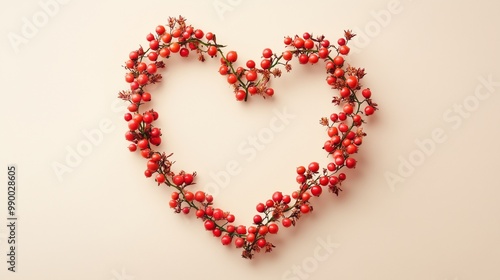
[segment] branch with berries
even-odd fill
[[[344,61],[350,50],[347,43],[356,36],[348,29],[335,45],[323,36],[315,37],[309,33],[284,38],[285,50],[281,52],[275,52],[268,48],[264,48],[259,65],[253,60],[247,60],[244,66],[237,66],[238,56],[236,51],[224,52],[225,46],[218,43],[215,34],[197,29],[187,24],[184,17],[169,18],[167,24],[157,26],[154,33],[147,33],[148,49],[141,47],[129,53],[129,58],[125,63],[126,74],[125,79],[130,88],[119,92],[118,97],[129,103],[127,113],[123,116],[129,125],[124,137],[131,142],[127,148],[132,152],[138,152],[147,161],[144,173],[145,177],[154,177],[157,184],[173,188],[169,205],[176,213],[193,214],[203,222],[204,228],[220,239],[223,245],[232,245],[243,250],[242,257],[250,259],[259,251],[270,252],[275,246],[268,240],[279,231],[280,227],[288,228],[296,225],[298,220],[314,210],[310,199],[320,196],[325,189],[338,196],[347,175],[341,170],[355,168],[357,162],[353,157],[359,150],[366,135],[363,131],[364,118],[375,113],[378,105],[371,100],[371,89],[362,86],[361,81],[365,74],[364,69],[352,67]],[[184,59],[194,55],[202,62],[209,58],[220,58],[219,72],[231,86],[237,101],[244,101],[253,96],[271,97],[276,93],[270,85],[273,78],[280,77],[284,69],[287,73],[292,70],[292,60],[298,60],[299,64],[324,64],[326,71],[326,82],[334,91],[333,104],[342,107],[341,111],[320,119],[320,124],[325,126],[328,137],[323,147],[332,161],[323,168],[316,162],[298,167],[296,181],[299,187],[289,195],[276,190],[267,201],[256,204],[256,213],[250,226],[237,223],[234,215],[215,206],[213,196],[200,190],[192,190],[195,183],[196,172],[174,171],[172,167],[174,163],[171,159],[172,155],[160,151],[156,148],[161,144],[162,130],[154,125],[159,116],[154,109],[142,110],[142,105],[152,101],[152,95],[147,89],[148,85],[161,82],[162,76],[158,71],[164,68],[169,57],[179,54]]]

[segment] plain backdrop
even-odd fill
[[[254,1],[236,0],[182,1],[83,1],[28,0],[5,2],[0,12],[1,103],[0,174],[0,279],[101,279],[105,280],[190,279],[329,279],[487,280],[500,278],[500,192],[497,175],[500,92],[498,13],[500,5],[492,1],[434,1],[388,0],[366,1]],[[314,201],[314,212],[291,229],[283,229],[271,240],[277,246],[271,254],[258,254],[252,262],[241,258],[239,249],[223,247],[193,216],[175,215],[168,205],[170,191],[143,177],[146,161],[126,150],[124,106],[115,96],[126,87],[123,65],[130,51],[147,44],[145,36],[170,16],[184,15],[194,27],[217,33],[218,42],[239,53],[240,61],[259,60],[265,46],[281,52],[283,37],[308,32],[335,40],[348,28],[358,33],[348,60],[352,65],[366,68],[365,85],[370,87],[380,108],[365,126],[366,137],[358,155],[358,166],[349,172],[340,197],[326,193]],[[335,93],[326,86],[323,66],[299,65],[272,83],[276,93],[272,99],[253,98],[247,103],[236,102],[229,86],[219,74],[217,60],[200,63],[193,56],[181,63],[178,57],[169,60],[163,83],[153,88],[153,106],[160,114],[159,124],[164,134],[161,149],[174,154],[176,170],[197,171],[197,189],[212,188],[219,206],[236,214],[237,222],[249,225],[258,202],[266,201],[275,190],[291,193],[296,187],[294,169],[312,161],[329,162],[321,148],[327,136],[317,120],[338,110],[329,102]],[[7,271],[7,165],[18,165],[17,213],[18,217],[16,273]],[[271,129],[270,122],[282,114],[288,114],[281,130]],[[239,171],[225,179],[228,164],[237,164]],[[265,142],[254,148],[250,139],[266,134]],[[64,173],[55,171],[54,166],[65,166]]]

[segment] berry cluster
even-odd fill
[[[287,228],[295,225],[298,219],[312,211],[311,198],[320,196],[325,188],[338,195],[342,183],[346,178],[346,174],[340,171],[345,167],[349,169],[356,167],[356,161],[352,156],[357,153],[365,135],[361,127],[364,122],[363,118],[373,114],[378,106],[372,101],[370,89],[362,87],[360,81],[365,74],[364,69],[351,67],[344,62],[350,50],[347,44],[355,35],[346,30],[343,38],[338,39],[337,44],[331,44],[324,36],[314,37],[309,33],[298,36],[283,38],[286,48],[283,52],[277,53],[268,48],[263,50],[259,68],[254,60],[247,60],[244,66],[235,66],[239,56],[236,51],[223,52],[224,46],[217,43],[215,35],[210,32],[206,33],[187,24],[184,18],[169,18],[167,26],[158,25],[154,33],[149,33],[146,37],[150,47],[146,50],[140,48],[131,52],[125,64],[126,73],[125,79],[130,85],[130,89],[119,92],[119,98],[129,102],[128,111],[123,118],[129,123],[125,137],[130,143],[128,148],[132,152],[138,151],[147,161],[144,173],[146,177],[154,177],[156,182],[174,188],[169,205],[178,213],[188,214],[192,212],[203,221],[205,229],[220,239],[223,245],[233,244],[238,248],[243,248],[243,257],[251,259],[254,253],[263,250],[269,253],[274,246],[268,239],[271,235],[277,234],[281,226]],[[235,223],[235,215],[214,206],[213,197],[205,192],[192,190],[196,174],[183,171],[176,172],[172,170],[171,154],[157,151],[155,147],[161,144],[161,130],[153,124],[158,118],[158,113],[153,110],[140,111],[141,106],[152,100],[152,94],[146,90],[147,85],[159,82],[162,77],[157,71],[165,66],[164,60],[177,53],[182,57],[187,57],[194,52],[200,61],[204,61],[206,57],[220,57],[219,73],[225,76],[227,81],[233,88],[236,99],[242,101],[253,95],[274,96],[274,89],[268,86],[271,78],[281,76],[280,66],[288,72],[292,69],[290,62],[295,58],[302,64],[325,63],[327,76],[326,81],[337,93],[331,102],[342,107],[342,111],[320,119],[320,124],[327,127],[328,140],[324,143],[324,150],[329,154],[331,161],[324,169],[316,161],[306,166],[300,166],[296,169],[298,188],[289,195],[277,191],[267,200],[256,205],[256,213],[250,226]]]

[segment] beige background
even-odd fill
[[[18,273],[6,271],[6,187],[0,188],[0,279],[137,279],[374,279],[447,280],[499,279],[500,239],[498,164],[498,107],[500,103],[498,5],[491,1],[413,1],[409,0],[280,2],[231,0],[187,1],[61,1],[46,12],[42,6],[49,0],[30,0],[5,3],[1,11],[0,44],[3,131],[0,143],[0,181],[5,186],[7,164],[16,163],[19,169]],[[123,108],[114,96],[126,87],[121,66],[129,51],[146,42],[144,36],[171,16],[184,15],[192,25],[218,34],[219,41],[238,51],[242,60],[259,57],[262,48],[282,49],[282,37],[308,31],[335,39],[350,27],[360,34],[350,62],[367,69],[366,81],[381,109],[366,125],[367,137],[358,156],[358,168],[349,174],[343,194],[337,198],[327,193],[314,203],[316,211],[292,230],[284,230],[272,240],[278,247],[272,254],[261,254],[252,262],[241,259],[239,250],[224,247],[194,218],[173,214],[168,205],[170,191],[141,176],[146,162],[125,150]],[[246,104],[235,102],[225,81],[217,74],[217,61],[201,64],[194,59],[181,64],[172,59],[163,84],[154,91],[155,108],[159,111],[164,135],[163,149],[175,152],[176,168],[199,172],[199,188],[214,182],[209,173],[222,173],[230,161],[240,167],[227,186],[220,184],[215,191],[218,204],[236,214],[237,220],[248,225],[256,203],[267,199],[275,190],[294,191],[294,167],[316,160],[326,162],[321,146],[326,137],[317,120],[332,113],[329,91],[321,67],[298,67],[275,82],[276,96],[270,100],[253,99]],[[248,137],[259,135],[276,116],[274,109],[294,115],[282,131],[274,131],[266,146],[252,157],[237,150],[241,146],[249,148]],[[71,170],[58,178],[53,169],[54,162],[66,164],[67,151],[89,143],[84,133],[104,128],[103,135]],[[38,22],[37,30],[23,36],[24,19]],[[17,48],[8,39],[13,33],[26,38]],[[390,173],[402,180],[389,183],[385,177]],[[427,143],[425,156],[416,143]],[[321,247],[324,242],[332,244],[328,250]],[[492,80],[487,88],[481,81]],[[400,165],[407,160],[412,167]]]

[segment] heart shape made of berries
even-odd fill
[[[274,245],[268,241],[269,237],[278,233],[280,226],[287,228],[296,224],[297,220],[313,210],[311,198],[320,196],[325,188],[337,195],[342,191],[341,186],[347,175],[341,171],[345,168],[354,168],[357,162],[353,157],[358,151],[365,135],[362,129],[363,116],[373,115],[378,106],[371,100],[371,90],[361,85],[360,81],[365,75],[364,69],[347,65],[345,58],[350,50],[347,44],[355,35],[350,30],[344,31],[344,37],[338,39],[337,44],[332,44],[323,36],[314,37],[309,33],[305,33],[301,36],[285,37],[284,41],[286,48],[280,55],[268,48],[264,49],[259,67],[253,60],[248,60],[244,66],[234,67],[239,55],[235,51],[223,52],[224,46],[217,43],[215,35],[210,32],[206,33],[187,24],[185,19],[181,16],[177,18],[170,17],[167,24],[157,26],[154,33],[149,33],[146,37],[149,47],[146,51],[142,47],[131,52],[125,64],[126,73],[125,79],[130,85],[130,89],[119,92],[118,97],[129,102],[128,111],[124,117],[128,124],[128,130],[125,135],[126,140],[132,142],[128,147],[131,152],[138,151],[147,161],[144,176],[153,177],[158,184],[174,188],[169,205],[177,213],[195,213],[196,217],[203,221],[204,228],[220,239],[223,245],[233,244],[238,248],[243,248],[242,257],[251,259],[256,251],[271,252]],[[341,111],[320,119],[320,124],[326,127],[328,137],[323,147],[332,160],[325,168],[321,168],[317,162],[312,162],[306,166],[296,167],[298,188],[289,195],[277,191],[264,203],[258,203],[252,225],[247,226],[235,223],[235,215],[214,206],[213,196],[201,190],[191,190],[196,174],[173,170],[171,155],[155,149],[161,144],[162,131],[153,124],[158,118],[158,114],[154,109],[142,110],[141,105],[152,101],[152,94],[146,90],[148,85],[160,82],[162,77],[158,70],[165,67],[165,60],[175,53],[186,58],[194,52],[200,61],[205,61],[206,57],[220,57],[219,73],[226,77],[228,83],[233,87],[236,100],[245,101],[252,96],[259,95],[265,98],[274,96],[274,89],[269,86],[272,78],[281,76],[283,67],[288,73],[292,68],[290,62],[297,58],[300,64],[318,64],[323,61],[326,68],[326,83],[339,94],[333,97],[332,104],[343,107]]]

